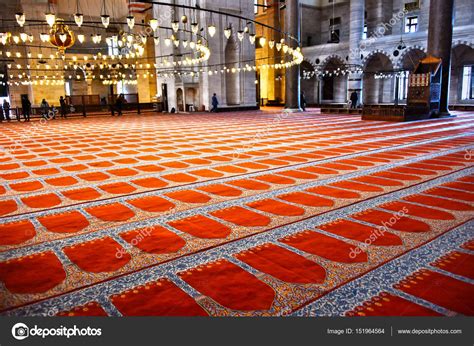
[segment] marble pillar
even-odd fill
[[[299,66],[294,66],[286,70],[286,109],[289,111],[301,111],[300,102],[300,70]],[[300,28],[300,1],[298,0],[286,1],[285,22],[286,31],[300,42],[300,35],[301,37]],[[293,42],[287,40],[287,43],[294,46]]]
[[[443,65],[441,92],[440,111],[440,116],[448,116],[450,115],[448,107],[449,103],[450,73],[451,75],[451,61],[452,45],[454,18],[453,14],[454,8],[454,0],[431,0],[430,5],[430,11],[428,37],[428,54],[442,59],[442,67]]]
[[[349,55],[349,59],[348,63],[352,65],[361,65],[361,54],[363,53],[361,50],[361,43],[363,36],[365,20],[365,0],[350,0],[350,20]],[[351,73],[348,78],[347,99],[348,101],[353,91],[357,91],[360,103],[363,98],[362,91],[362,75],[358,73]]]

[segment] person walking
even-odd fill
[[[351,109],[356,109],[358,104],[358,95],[356,91],[353,91],[350,97],[351,103]]]
[[[306,111],[306,108],[307,104],[304,91],[301,92],[301,97],[300,101],[301,103],[301,107],[304,112]]]
[[[48,119],[49,115],[48,116],[50,107],[48,102],[44,99],[43,99],[40,105],[42,113],[42,117],[46,119]]]
[[[216,93],[214,93],[212,99],[212,107],[211,112],[213,112],[217,113],[218,111],[218,106],[219,104]]]
[[[21,103],[22,105],[22,112],[26,123],[30,121],[31,109],[31,103],[29,100],[27,95],[23,95]]]
[[[5,99],[3,102],[3,111],[5,118],[7,121],[11,121],[10,116],[10,106],[9,102]]]
[[[125,99],[123,94],[120,94],[118,98],[116,100],[115,107],[119,117],[120,116],[121,116],[123,112],[123,107]]]
[[[67,106],[65,98],[62,96],[61,95],[59,102],[60,100],[60,108],[61,118],[67,118]]]

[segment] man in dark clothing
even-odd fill
[[[67,106],[66,101],[63,96],[61,96],[59,102],[60,100],[60,106],[61,118],[67,118]]]
[[[10,106],[9,102],[5,99],[3,103],[3,109],[4,115],[6,120],[8,121],[12,120],[10,118]]]
[[[26,122],[29,122],[30,120],[31,108],[31,103],[28,98],[28,96],[24,95],[21,102],[22,104],[22,112]]]
[[[3,107],[4,106],[0,105],[0,122],[4,122],[2,121],[5,120],[4,115]]]
[[[120,94],[116,101],[115,105],[118,116],[120,116],[122,115],[123,107],[125,99],[123,94]]]
[[[351,103],[351,109],[355,109],[357,108],[358,100],[358,95],[356,91],[353,91],[350,97]]]
[[[306,111],[306,107],[307,103],[306,102],[305,93],[303,92],[301,92],[301,97],[300,101],[301,103],[301,107],[303,111]]]
[[[212,99],[212,107],[211,112],[216,112],[217,114],[219,102],[218,101],[216,93],[214,93]]]

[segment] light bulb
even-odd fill
[[[175,46],[178,47],[179,47],[180,40],[179,42],[179,40],[175,40],[174,43]]]
[[[81,27],[83,23],[83,14],[79,13],[76,13],[74,16],[74,18],[75,22],[78,27]]]
[[[21,34],[20,32],[20,37],[21,41],[26,42],[28,38],[28,35],[26,33],[22,32]]]
[[[31,44],[34,40],[34,36],[31,34],[29,34],[28,36],[28,40]]]
[[[277,51],[281,51],[282,47],[282,44],[280,43],[276,43],[276,47]]]
[[[61,42],[65,43],[65,42],[67,39],[67,35],[65,34],[60,34],[59,37],[61,41]]]
[[[260,37],[259,42],[260,46],[263,47],[266,45],[266,38],[264,37]]]
[[[46,13],[45,16],[47,24],[51,27],[55,24],[56,20],[56,18],[55,14],[51,13]]]
[[[289,48],[289,46],[285,44],[283,46],[283,52],[286,54],[288,52]]]
[[[192,31],[195,35],[196,34],[199,32],[199,24],[197,23],[192,23],[191,26]]]
[[[273,49],[275,45],[275,41],[273,40],[271,40],[268,42],[270,49]]]
[[[213,24],[212,24],[208,26],[208,32],[211,37],[214,37],[216,33],[217,29],[215,25]]]
[[[232,33],[232,29],[229,27],[225,29],[224,32],[225,37],[228,39],[230,38]]]
[[[23,27],[25,23],[26,19],[25,14],[21,12],[17,13],[16,12],[15,18],[16,16],[16,20],[20,27]]]
[[[187,48],[188,44],[188,41],[187,40],[183,40],[182,43],[183,47],[186,48]]]
[[[153,20],[152,18],[149,22],[149,24],[153,31],[156,31],[158,27],[158,20],[153,18]]]
[[[171,44],[171,39],[167,38],[166,37],[165,41],[164,41],[166,46],[169,47]]]
[[[143,44],[146,44],[147,42],[147,36],[143,36],[145,35],[141,36],[141,40]]]
[[[176,20],[172,22],[172,28],[174,32],[178,32],[179,28],[179,21],[176,21]]]
[[[156,44],[157,46],[160,42],[160,37],[154,37],[155,46]]]
[[[81,44],[85,41],[85,36],[82,34],[78,34],[77,36],[78,40]]]
[[[239,40],[242,41],[243,41],[244,37],[244,33],[245,34],[243,30],[239,30],[237,34]]]
[[[102,23],[105,28],[109,28],[108,27],[110,23],[110,16],[108,15],[102,15],[101,18]]]
[[[130,15],[131,16],[127,16],[127,24],[130,29],[131,31],[135,25],[135,20],[134,16]]]
[[[256,40],[256,35],[254,34],[250,34],[249,36],[249,40],[252,45],[254,45]]]
[[[13,36],[13,40],[15,44],[19,44],[20,40],[19,36]]]
[[[94,37],[96,37],[96,42],[97,44],[101,42],[102,36],[99,34],[98,34]]]

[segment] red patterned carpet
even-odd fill
[[[25,124],[2,124],[0,131],[0,312],[6,315],[185,316],[380,315],[474,315],[474,222],[474,115],[463,113],[456,118],[410,123],[362,122],[359,117],[312,114],[288,115],[268,111],[211,115],[137,116],[70,120]]]

